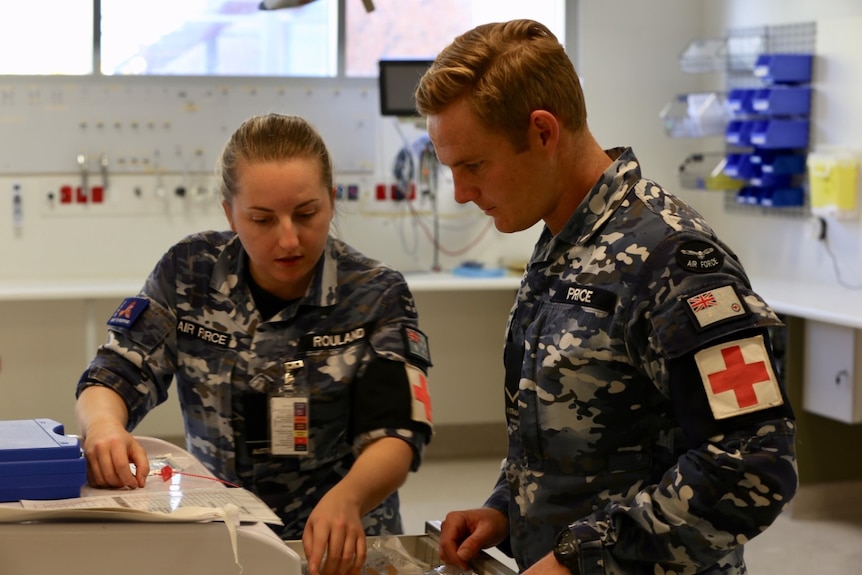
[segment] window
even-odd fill
[[[377,76],[379,60],[400,58],[421,59],[432,59],[458,35],[481,23],[500,21],[518,18],[530,18],[546,24],[563,44],[565,39],[565,0],[374,0],[375,11],[367,14],[360,0],[346,0],[346,77]]]
[[[145,4],[131,3],[126,0],[101,0],[101,73],[108,75],[275,76],[331,77],[337,75],[337,0],[317,0],[303,6],[288,9],[260,10],[260,0],[149,0]]]
[[[41,0],[37,2],[20,1],[16,2],[4,2],[0,19],[0,74],[25,75],[47,75],[51,74],[74,75],[92,74],[93,68],[93,0]]]
[[[150,0],[141,3],[124,0],[42,0],[36,2],[21,1],[5,3],[0,21],[0,74],[40,75],[47,74],[161,75],[170,76],[377,77],[379,60],[398,58],[431,59],[457,35],[479,23],[526,17],[544,22],[564,41],[565,0],[373,0],[374,10],[368,13],[362,0],[313,0],[302,6],[272,10],[260,10],[261,0]],[[100,6],[98,58],[94,58],[93,26],[95,5]],[[339,19],[343,10],[345,46],[339,47]],[[339,70],[339,51],[344,54],[344,70]],[[93,70],[93,61],[99,62],[101,70]]]

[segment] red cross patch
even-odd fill
[[[716,419],[723,419],[772,407],[782,405],[783,399],[763,337],[756,336],[717,345],[697,352],[694,357],[702,378],[712,412]]]
[[[431,400],[427,385],[427,379],[424,373],[419,369],[409,364],[405,364],[413,400],[412,413],[412,419],[418,422],[426,423],[430,426],[432,421],[431,408]]]

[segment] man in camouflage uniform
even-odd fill
[[[224,160],[227,182],[225,186],[225,210],[234,231],[193,234],[173,246],[160,260],[137,297],[127,298],[108,321],[109,337],[78,382],[78,411],[91,484],[142,487],[148,470],[147,456],[129,434],[150,410],[166,400],[173,380],[184,415],[187,449],[220,479],[240,485],[258,494],[283,519],[282,538],[300,539],[322,499],[333,522],[314,534],[314,560],[309,536],[304,539],[311,572],[316,574],[326,545],[339,538],[323,573],[340,575],[360,566],[365,557],[364,534],[402,533],[397,489],[410,469],[417,470],[432,430],[426,375],[430,362],[427,340],[419,328],[414,300],[402,275],[328,235],[333,197],[329,160],[319,136],[297,117],[271,115],[249,120],[232,139],[226,150],[238,151],[242,159]],[[303,266],[309,270],[298,280],[271,281],[275,276],[253,274],[254,263],[288,277]],[[276,433],[285,420],[269,417],[293,407],[290,433]],[[351,533],[353,505],[362,510],[359,533]],[[309,149],[292,144],[301,138],[313,141]],[[244,221],[247,198],[252,197],[251,217]],[[325,498],[339,486],[339,499]],[[129,462],[136,464],[137,477],[129,473]],[[266,289],[259,277],[276,287]]]
[[[775,365],[768,331],[782,324],[752,288],[737,258],[694,210],[643,176],[631,148],[602,149],[589,133],[578,77],[559,43],[543,25],[528,20],[480,26],[458,38],[440,54],[420,82],[416,98],[441,162],[452,167],[456,201],[474,201],[504,233],[527,229],[540,219],[545,222],[509,318],[504,358],[508,454],[495,490],[482,508],[448,513],[441,530],[442,560],[465,567],[481,548],[497,545],[511,554],[526,573],[580,574],[744,574],[743,544],[766,529],[791,500],[797,486],[793,414]]]

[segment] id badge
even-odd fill
[[[309,455],[308,404],[308,397],[298,397],[273,396],[270,399],[270,436],[271,454],[276,456]]]
[[[302,393],[296,382],[296,374],[304,365],[302,360],[297,360],[284,363],[285,371],[284,382],[278,391],[269,397],[270,454],[276,456],[310,456],[309,427],[309,397],[307,393]]]

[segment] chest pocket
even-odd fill
[[[553,472],[557,469],[587,474],[613,467],[611,459],[618,448],[638,444],[639,438],[629,437],[625,431],[629,426],[632,406],[640,402],[642,389],[635,369],[630,363],[621,331],[610,312],[574,302],[556,301],[552,298],[538,303],[532,321],[523,325],[523,340],[524,354],[519,387],[518,410],[520,418],[519,432],[528,464]],[[607,437],[607,430],[615,430],[615,437]],[[622,466],[631,469],[631,461]]]

